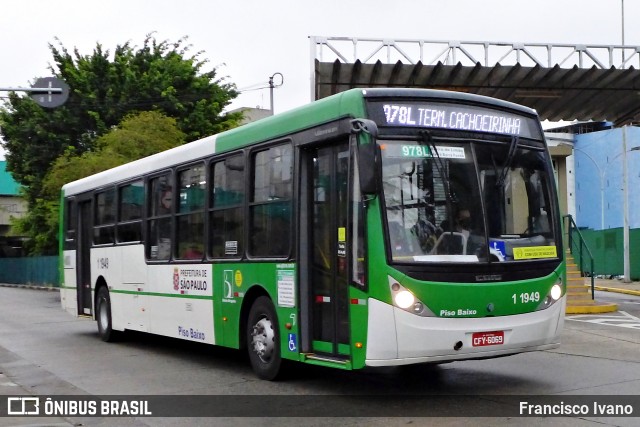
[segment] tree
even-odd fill
[[[70,86],[70,97],[63,106],[53,109],[42,108],[29,98],[12,93],[7,104],[0,109],[0,130],[6,151],[7,168],[18,182],[25,187],[25,196],[32,212],[21,222],[21,226],[33,240],[38,240],[40,235],[49,235],[56,232],[50,230],[39,204],[56,201],[43,192],[43,181],[56,159],[68,152],[80,157],[83,153],[95,151],[97,138],[108,132],[130,113],[144,111],[157,111],[175,119],[177,126],[186,136],[186,143],[237,126],[242,114],[224,114],[223,109],[238,95],[235,86],[218,77],[216,69],[204,71],[207,61],[199,60],[200,52],[191,55],[185,38],[173,43],[157,40],[149,34],[139,49],[128,42],[115,48],[113,56],[98,43],[90,55],[82,55],[76,48],[71,54],[58,40],[58,46],[49,45],[53,58],[52,73]]]
[[[120,125],[96,140],[94,150],[78,154],[75,149],[71,148],[56,160],[43,180],[41,197],[36,202],[25,218],[18,220],[16,226],[18,230],[34,236],[29,245],[35,253],[49,253],[55,250],[58,226],[59,198],[60,189],[64,184],[183,144],[185,139],[184,133],[178,129],[176,120],[158,112],[143,112],[138,114],[127,116]],[[37,233],[31,233],[33,226],[37,227]]]

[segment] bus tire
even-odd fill
[[[96,299],[96,318],[98,326],[98,331],[101,339],[106,342],[111,342],[116,341],[121,332],[117,331],[114,331],[112,327],[112,320],[110,299],[109,292],[106,286],[101,286],[98,291]]]
[[[249,358],[253,369],[255,373],[260,379],[269,380],[274,380],[279,374],[282,361],[281,359],[280,338],[277,317],[274,307],[270,299],[264,295],[255,300],[250,310],[248,317],[246,335]]]

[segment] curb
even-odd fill
[[[596,290],[608,292],[619,293],[637,296],[640,296],[640,291],[618,288],[609,287],[597,286],[598,285],[594,286],[595,291]]]
[[[571,306],[567,306],[565,310],[565,315],[586,314],[597,314],[614,312],[618,310],[617,304],[603,304],[601,305],[591,305]]]

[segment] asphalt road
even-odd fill
[[[224,396],[213,403],[229,404],[229,399],[249,397],[245,415],[252,418],[171,418],[149,417],[103,418],[75,417],[36,418],[0,418],[0,425],[166,426],[179,425],[380,425],[549,425],[549,418],[513,418],[501,412],[505,405],[515,405],[510,396],[611,396],[634,396],[640,394],[640,297],[599,292],[598,300],[614,299],[620,306],[619,312],[599,315],[567,317],[562,345],[559,349],[490,360],[458,362],[443,365],[377,369],[349,372],[293,364],[284,380],[277,382],[256,380],[243,353],[236,351],[141,334],[130,334],[120,343],[103,343],[97,335],[95,322],[71,317],[60,309],[58,292],[0,287],[0,396],[65,395],[88,396],[115,395]],[[551,418],[553,426],[636,426],[640,418],[575,416]],[[412,408],[437,406],[439,418],[424,418]],[[286,416],[287,398],[292,402],[292,413],[312,416],[292,418],[273,417],[274,413]],[[639,403],[634,409],[640,417]],[[334,415],[341,418],[321,418]]]

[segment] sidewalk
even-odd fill
[[[613,292],[627,294],[631,295],[640,296],[640,281],[634,281],[626,283],[621,279],[605,279],[595,278],[595,289],[601,291]],[[585,284],[590,285],[592,280],[588,277],[585,277]]]

